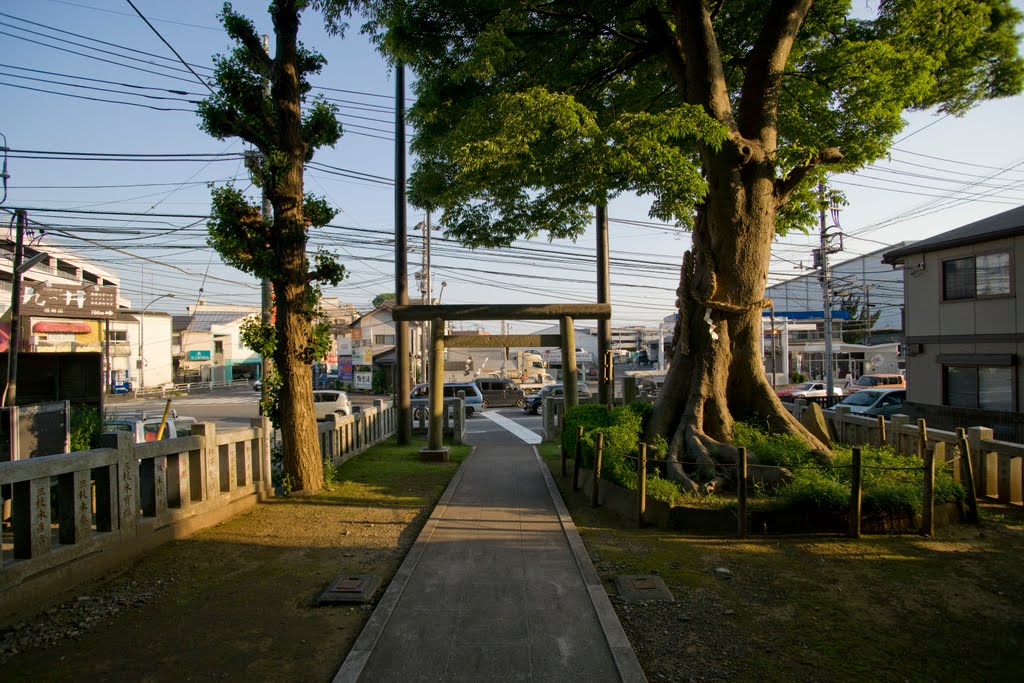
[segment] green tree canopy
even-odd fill
[[[408,117],[416,129],[412,147],[417,156],[409,196],[417,206],[441,211],[445,233],[471,246],[504,246],[521,236],[575,237],[587,226],[592,207],[628,190],[652,198],[651,216],[692,228],[692,248],[683,255],[671,367],[648,427],[648,439],[668,438],[671,476],[690,485],[727,483],[736,454],[730,444],[734,419],[757,416],[772,429],[797,433],[828,458],[827,447],[787,413],[766,381],[760,354],[761,318],[773,237],[788,230],[809,228],[821,202],[814,187],[827,171],[853,171],[885,155],[911,110],[961,115],[981,100],[1013,95],[1021,90],[1024,66],[1017,50],[1020,13],[1006,0],[881,0],[872,8],[857,8],[848,0],[643,0],[636,2],[559,0],[381,0],[365,3],[369,29],[386,53],[416,70],[416,100]],[[325,1],[329,22],[350,4]]]

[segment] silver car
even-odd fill
[[[849,395],[836,406],[846,406],[850,408],[851,413],[868,416],[875,416],[879,415],[888,416],[899,413],[906,398],[906,389],[865,389]]]

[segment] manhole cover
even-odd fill
[[[627,602],[654,601],[674,601],[674,598],[660,577],[653,575],[620,575],[615,577],[615,582],[620,598]]]
[[[335,578],[323,592],[318,599],[318,605],[344,603],[365,603],[371,599],[380,582],[379,576],[354,576],[342,575]]]

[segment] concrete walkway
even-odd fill
[[[533,447],[520,442],[507,432],[484,436],[451,482],[334,680],[340,681],[642,681],[646,680],[548,470]]]

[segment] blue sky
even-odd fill
[[[31,219],[50,227],[48,240],[67,246],[121,276],[123,294],[139,307],[170,291],[154,308],[179,312],[202,296],[209,302],[256,304],[260,295],[253,278],[225,266],[205,244],[203,220],[210,204],[207,183],[234,179],[242,187],[249,185],[240,160],[178,157],[174,160],[101,161],[83,154],[239,154],[245,149],[240,141],[216,141],[198,129],[195,113],[147,108],[188,109],[207,92],[124,0],[0,0],[0,90],[4,103],[0,129],[12,151],[7,165],[11,178],[4,207],[29,207]],[[888,162],[832,181],[850,200],[839,221],[847,237],[838,261],[906,240],[920,239],[1024,203],[1024,141],[1013,132],[1024,114],[1024,97],[984,104],[961,119],[915,114]],[[319,15],[306,13],[302,41],[325,54],[329,64],[313,84],[332,89],[315,91],[337,101],[347,133],[337,147],[317,153],[318,169],[308,170],[306,187],[342,210],[331,227],[314,235],[313,244],[336,250],[353,275],[328,293],[365,310],[374,294],[393,290],[393,109],[394,75],[365,38],[352,29],[344,40],[323,35]],[[537,240],[510,252],[469,252],[433,234],[434,296],[445,280],[444,303],[560,301],[593,301],[593,236],[588,233],[575,244]],[[611,203],[612,293],[616,324],[652,323],[672,312],[679,263],[690,238],[679,230],[650,220],[644,198],[621,197]],[[138,8],[189,63],[209,67],[211,55],[229,48],[215,17],[220,2],[134,0]],[[817,237],[787,236],[775,246],[770,282],[794,276],[809,262]],[[265,0],[232,3],[269,34]],[[422,212],[409,208],[410,227],[423,219]],[[84,161],[41,152],[78,153]],[[417,269],[421,255],[412,253],[409,271]]]

